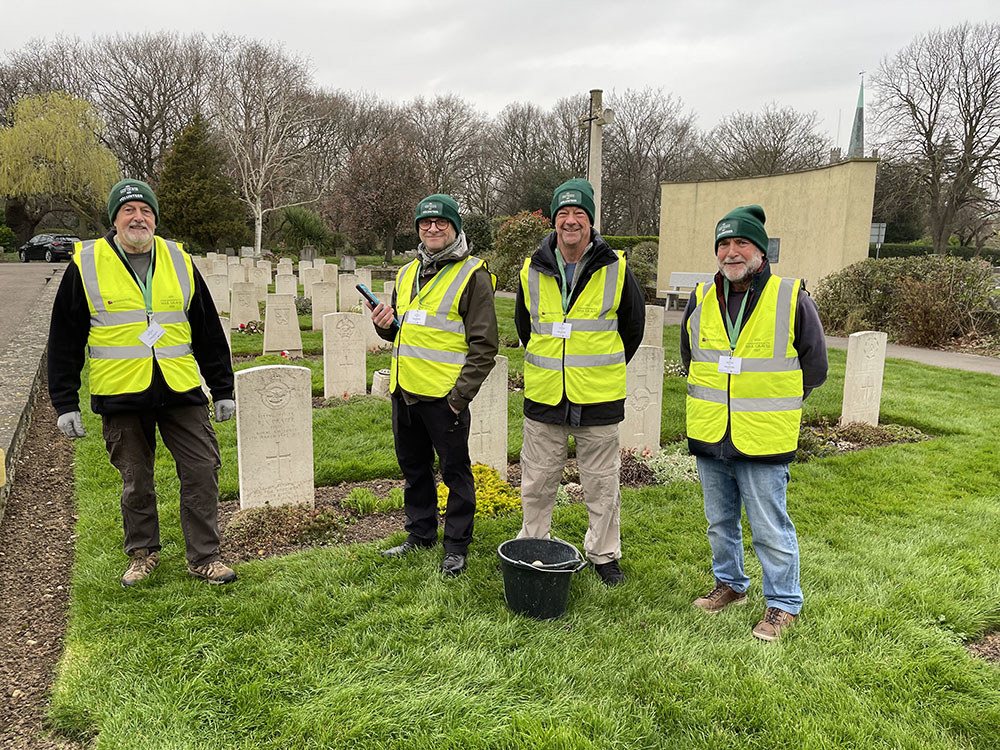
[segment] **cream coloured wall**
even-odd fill
[[[877,159],[853,159],[816,169],[763,177],[682,183],[661,183],[661,201],[657,290],[666,288],[671,272],[713,272],[717,270],[714,253],[714,230],[719,219],[736,206],[759,204],[765,209],[767,236],[781,238],[779,258],[772,268],[777,275],[807,279],[812,289],[822,277],[867,257],[868,253]]]

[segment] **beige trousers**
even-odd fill
[[[549,537],[556,495],[567,456],[567,442],[569,434],[575,437],[577,457],[589,520],[584,542],[585,555],[593,564],[603,564],[621,557],[620,536],[620,509],[621,499],[619,483],[620,462],[619,425],[573,427],[566,425],[553,425],[525,418],[521,459],[521,485],[523,524],[518,537]]]

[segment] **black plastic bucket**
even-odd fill
[[[573,574],[583,569],[588,563],[573,545],[558,539],[534,538],[521,538],[506,541],[497,548],[504,582],[504,595],[507,606],[514,612],[539,619],[558,618],[566,612],[570,585]]]

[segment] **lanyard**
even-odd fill
[[[438,282],[459,263],[455,261],[450,263],[444,268],[438,271],[432,279],[430,283],[425,289],[421,290],[420,285],[420,277],[422,270],[422,260],[416,277],[417,301],[417,307],[420,308],[424,295],[428,293]]]
[[[152,280],[155,258],[155,250],[156,244],[155,237],[151,249],[151,254],[149,266],[146,273],[146,277],[145,281],[138,277],[138,274],[134,274],[144,299],[147,317],[151,320],[152,312]],[[115,245],[124,262],[131,268],[130,264],[116,237],[115,238]]]
[[[725,304],[726,312],[725,319],[731,347],[731,351],[735,350],[737,341],[741,328],[746,305],[750,290],[748,289],[743,297],[735,323],[731,321],[728,306],[728,299],[730,288],[730,283],[727,277],[724,281],[724,290],[726,305]]]
[[[555,249],[555,256],[562,283],[561,285],[562,305],[564,316],[568,314],[569,302],[572,292],[567,282],[565,271],[565,263],[557,246]],[[574,283],[578,277],[578,273],[574,273]],[[580,270],[577,267],[577,272]]]

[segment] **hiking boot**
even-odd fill
[[[709,593],[694,600],[691,605],[711,614],[717,614],[730,605],[744,605],[747,601],[746,593],[738,593],[727,584],[717,581],[715,586]]]
[[[142,548],[133,551],[131,554],[131,559],[128,567],[121,579],[121,585],[125,588],[131,587],[147,577],[158,564],[158,551],[149,552],[147,548]]]
[[[794,623],[797,619],[799,615],[794,615],[775,607],[768,607],[763,618],[753,629],[752,634],[757,638],[766,641],[773,641],[778,640],[782,632]]]
[[[387,549],[381,553],[383,557],[392,558],[402,557],[412,552],[417,550],[430,548],[434,544],[428,545],[423,545],[407,540],[400,545]]]
[[[236,572],[217,559],[206,564],[197,566],[188,563],[188,570],[189,574],[203,579],[212,584],[216,585],[229,583],[236,580],[237,576]]]
[[[619,566],[617,560],[613,560],[603,564],[595,564],[594,568],[604,584],[610,587],[616,586],[625,582],[625,575]]]
[[[466,556],[458,553],[446,553],[441,564],[440,570],[445,575],[449,577],[455,577],[461,575],[466,569]]]

